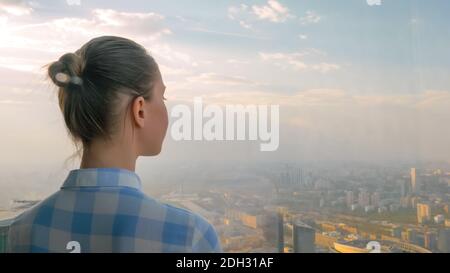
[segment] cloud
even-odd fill
[[[214,73],[202,73],[199,75],[187,78],[188,81],[193,83],[204,84],[210,84],[231,85],[249,85],[255,84],[254,82],[240,76],[233,76],[225,75]]]
[[[299,19],[301,24],[304,25],[319,23],[321,21],[322,17],[315,12],[310,10],[308,10],[304,16],[300,18]]]
[[[228,9],[228,18],[232,20],[236,20],[240,13],[244,12],[248,10],[248,6],[244,4],[242,4],[238,6],[230,6]]]
[[[263,61],[273,61],[275,65],[279,66],[283,68],[287,68],[287,66],[294,68],[296,70],[306,70],[308,67],[308,65],[300,59],[303,57],[303,53],[294,53],[290,54],[280,53],[259,53],[260,57]]]
[[[267,20],[276,23],[284,22],[289,19],[293,17],[294,16],[290,14],[289,9],[277,1],[273,0],[269,0],[266,5],[259,6],[255,5],[252,6],[252,12],[261,20]]]
[[[171,33],[170,29],[165,26],[165,19],[163,15],[151,12],[146,13],[130,12],[123,12],[110,9],[94,9],[85,17],[63,17],[40,22],[41,18],[36,18],[32,16],[23,22],[0,17],[0,42],[2,49],[0,56],[0,66],[41,73],[40,68],[45,64],[60,56],[64,52],[75,50],[92,38],[104,35],[114,35],[126,37],[132,39],[148,48],[151,53],[158,57],[158,61],[166,62],[166,66],[176,67],[195,66],[197,62],[188,54],[177,50],[161,41],[162,37]],[[29,56],[29,52],[33,52],[33,56]]]
[[[265,40],[269,39],[267,37],[263,37],[251,35],[244,34],[240,33],[226,32],[211,30],[204,28],[199,27],[196,27],[192,28],[188,28],[187,30],[198,32],[208,33],[210,34],[227,36],[243,38],[261,40]]]
[[[164,16],[154,13],[136,13],[122,12],[109,9],[94,9],[88,18],[71,17],[67,17],[55,19],[45,22],[38,23],[16,24],[12,22],[8,25],[8,31],[5,36],[1,38],[3,47],[12,47],[21,48],[25,47],[34,48],[41,48],[54,51],[64,48],[70,47],[87,39],[106,34],[124,36],[138,39],[142,41],[154,40],[163,35],[172,33],[168,28],[164,27]]]
[[[309,56],[323,56],[326,54],[321,51],[316,49],[311,49],[300,52],[288,53],[279,53],[281,52],[274,53],[270,53],[260,52],[259,55],[261,60],[267,62],[271,62],[275,65],[284,69],[290,68],[295,70],[308,71],[317,71],[323,73],[327,73],[335,70],[339,70],[341,67],[337,64],[325,62],[321,62],[317,63],[313,62],[306,62],[305,58]]]
[[[336,64],[330,63],[326,63],[322,62],[322,63],[311,65],[311,67],[312,69],[320,72],[325,73],[335,70],[339,70],[340,68],[340,66]]]
[[[14,100],[0,100],[0,104],[14,105],[31,104],[34,102],[30,101]]]
[[[340,89],[309,89],[291,94],[283,94],[275,92],[257,91],[259,90],[239,92],[239,97],[232,93],[225,93],[205,94],[205,99],[211,103],[224,104],[277,104],[284,107],[315,106],[321,106],[338,105],[351,102],[353,99],[348,93]]]
[[[240,25],[242,27],[246,29],[253,30],[254,29],[253,25],[258,21],[266,21],[274,23],[283,23],[291,19],[297,18],[301,25],[306,25],[319,23],[323,17],[312,10],[307,10],[303,16],[299,17],[293,15],[287,7],[283,5],[279,2],[274,0],[269,0],[266,4],[249,6],[245,4],[241,4],[236,6],[230,6],[228,9],[228,17],[230,20],[237,21]]]
[[[181,68],[177,68],[164,65],[161,65],[160,63],[159,68],[161,71],[162,75],[167,76],[180,76],[191,75],[192,73],[192,71],[185,69]]]
[[[41,60],[37,59],[28,59],[23,57],[11,55],[9,56],[1,54],[4,56],[0,56],[0,67],[8,68],[19,71],[32,72],[36,72],[36,68],[40,66],[42,66]]]
[[[366,0],[367,4],[370,6],[380,6],[382,3],[382,1],[380,0]]]
[[[122,12],[110,9],[95,9],[93,12],[93,22],[101,27],[107,28],[111,28],[112,30],[145,36],[158,36],[172,33],[169,29],[164,27],[162,24],[164,16],[153,12],[147,13],[138,13]]]
[[[244,64],[249,64],[249,62],[248,61],[233,59],[230,59],[226,60],[226,63],[233,64],[241,65]]]
[[[70,6],[80,6],[81,4],[81,0],[66,0],[66,3]]]
[[[239,23],[243,28],[248,29],[252,29],[252,26],[243,20],[240,20]]]
[[[9,15],[16,16],[20,16],[29,15],[33,10],[30,6],[26,1],[16,0],[1,0],[0,3],[0,15],[3,13]]]
[[[124,12],[108,9],[93,9],[86,17],[67,17],[51,19],[44,21],[39,17],[19,18],[12,20],[0,19],[0,45],[2,49],[0,53],[0,71],[3,94],[1,105],[23,105],[22,101],[50,101],[54,94],[50,92],[54,86],[46,80],[44,65],[58,59],[63,53],[75,51],[92,38],[104,35],[115,35],[129,38],[143,45],[157,61],[163,74],[164,80],[172,86],[197,85],[197,83],[187,81],[187,78],[202,73],[198,65],[206,63],[194,49],[178,44],[164,42],[163,37],[172,32],[165,24],[165,17],[160,14],[150,12],[144,13]],[[199,78],[208,82],[221,83],[225,86],[229,86],[234,80],[235,86],[246,81],[240,78],[211,77]],[[34,89],[41,95],[31,97],[23,91],[11,93],[14,87],[23,90]]]
[[[308,36],[304,34],[300,34],[299,37],[300,39],[304,40],[308,39]]]
[[[332,110],[340,111],[343,109],[348,109],[347,113],[353,116],[351,109],[368,114],[374,109],[381,111],[388,110],[397,111],[410,111],[424,113],[448,113],[450,108],[450,91],[440,90],[428,90],[415,94],[362,94],[347,91],[343,89],[331,88],[316,88],[303,90],[290,94],[285,94],[274,91],[266,91],[256,90],[240,91],[238,96],[232,92],[213,92],[203,93],[202,96],[207,102],[221,105],[230,104],[267,104],[265,105],[277,104],[287,109],[291,109],[294,116],[299,114],[299,111],[303,112],[316,109],[320,110],[324,114],[329,114]],[[250,82],[248,80],[237,77],[227,76],[210,73],[206,73],[196,77],[200,84],[206,81],[215,82],[229,82],[233,84],[238,84]],[[186,97],[187,100],[192,100],[192,97]],[[448,114],[443,116],[448,118]]]
[[[228,17],[230,20],[237,21],[241,27],[242,27],[249,30],[254,28],[250,22],[249,23],[250,17],[249,19],[250,11],[249,6],[245,4],[241,4],[238,6],[230,6],[228,9]]]
[[[231,20],[237,21],[241,27],[249,30],[253,29],[253,23],[259,20],[268,21],[274,23],[282,23],[295,16],[291,14],[288,8],[277,1],[273,0],[269,0],[265,5],[257,5],[249,6],[245,4],[241,4],[237,6],[230,6],[228,9],[228,18]]]

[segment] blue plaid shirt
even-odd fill
[[[35,206],[17,217],[10,226],[8,238],[9,252],[154,252],[220,252],[221,250],[215,230],[205,219],[198,215],[183,209],[159,202],[145,195],[141,190],[141,183],[139,177],[133,172],[121,169],[106,168],[102,169],[80,169],[71,171],[60,190]]]

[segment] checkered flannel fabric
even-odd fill
[[[202,217],[189,211],[159,202],[145,195],[141,190],[141,181],[135,173],[127,170],[110,168],[101,169],[80,169],[71,171],[60,190],[16,218],[10,227],[8,238],[8,252],[70,252],[74,250],[82,252],[215,252],[221,252],[220,245],[214,228]]]

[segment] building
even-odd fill
[[[420,198],[416,196],[413,197],[412,196],[410,200],[411,204],[411,208],[417,209],[415,208],[417,208],[417,204],[420,202]]]
[[[278,213],[277,216],[277,246],[279,254],[284,252],[284,217],[282,213]]]
[[[315,251],[315,230],[311,227],[303,223],[299,222],[295,222],[293,225],[293,249],[294,253],[314,253]]]
[[[325,199],[323,198],[321,198],[319,202],[319,207],[322,208],[325,206]]]
[[[417,236],[417,231],[413,229],[408,229],[406,232],[406,237],[407,241],[413,244],[417,244],[418,241]]]
[[[445,213],[449,214],[450,212],[450,205],[449,204],[445,204],[443,207],[443,208],[445,212]]]
[[[437,248],[437,234],[433,232],[425,232],[424,237],[424,247],[430,250],[433,250]]]
[[[416,168],[411,168],[410,173],[411,191],[414,193],[416,193],[418,189],[417,186],[417,185]]]
[[[367,249],[367,245],[370,241],[362,240],[354,240],[352,241],[336,241],[333,246],[333,249],[338,253],[370,253],[371,249]]]
[[[410,191],[410,186],[407,179],[401,179],[397,181],[400,183],[400,187],[401,197],[405,197],[409,195]]]
[[[411,168],[410,171],[410,180],[411,186],[411,190],[414,194],[417,190],[416,169],[417,168]]]
[[[450,228],[450,219],[446,219],[444,223],[444,226]]]
[[[375,210],[375,207],[370,205],[369,206],[365,206],[364,209],[365,212],[367,213],[371,212]]]
[[[434,222],[437,224],[443,224],[445,220],[445,219],[444,215],[440,214],[438,216],[437,214],[434,218]]]
[[[399,204],[390,204],[389,207],[389,211],[394,212],[399,210],[400,206]]]
[[[263,239],[268,242],[270,246],[280,252],[284,251],[284,227],[283,214],[270,209],[266,211],[261,220],[258,228],[262,231]]]
[[[411,196],[404,196],[406,197],[401,197],[400,200],[400,206],[403,208],[408,208],[412,207]]]
[[[429,204],[423,203],[418,203],[417,206],[417,219],[419,224],[425,223],[430,221],[431,219],[431,208]]]
[[[380,193],[378,192],[374,192],[371,196],[371,205],[374,207],[379,207],[380,201]]]
[[[259,225],[258,224],[258,220],[259,220],[257,215],[254,215],[246,213],[242,213],[240,216],[240,221],[241,219],[242,224],[248,227],[256,229]]]
[[[352,204],[353,205],[355,200],[354,199],[354,195],[353,191],[346,191],[346,204],[348,208],[351,208]]]
[[[392,228],[391,232],[391,236],[397,238],[401,238],[402,228],[400,226],[396,226]]]
[[[443,228],[439,230],[438,237],[437,247],[440,252],[446,253],[450,253],[450,229],[446,228]]]
[[[304,178],[304,174],[302,169],[301,168],[295,169],[291,167],[293,166],[286,166],[286,170],[285,172],[280,174],[280,186],[283,188],[289,188],[287,189],[294,188],[301,188],[307,186]]]
[[[358,198],[358,202],[359,206],[363,207],[363,208],[370,205],[370,195],[366,189],[360,189],[359,195]]]

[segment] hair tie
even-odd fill
[[[82,78],[81,78],[77,76],[72,76],[70,80],[70,82],[76,85],[82,86],[83,82]]]
[[[69,82],[76,85],[82,86],[83,82],[82,78],[75,76],[70,77],[65,73],[60,72],[55,75],[56,82],[57,81],[63,84],[68,84]]]

